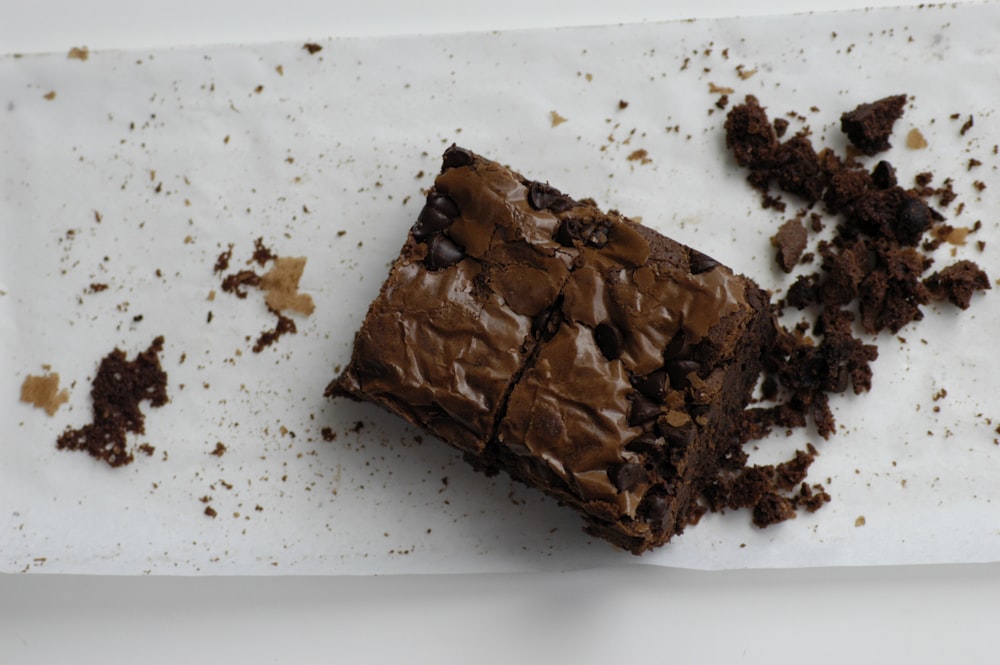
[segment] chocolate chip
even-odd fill
[[[646,521],[649,524],[658,530],[665,530],[668,525],[665,524],[669,514],[668,503],[664,497],[657,494],[648,494],[644,497],[640,506],[639,513]]]
[[[657,422],[656,431],[665,439],[666,443],[673,447],[685,448],[694,440],[694,428],[689,424],[681,426],[677,426],[671,425],[663,420]]]
[[[443,159],[442,172],[449,169],[472,165],[474,158],[473,153],[454,144],[444,152]]]
[[[688,343],[687,336],[683,329],[679,329],[668,344],[664,352],[664,358],[668,360],[678,358],[686,358],[690,356],[691,348]]]
[[[580,239],[578,226],[579,224],[578,220],[570,219],[566,219],[561,222],[554,235],[555,240],[565,247],[574,247],[574,240]]]
[[[663,440],[654,433],[650,432],[645,432],[626,444],[626,450],[640,454],[655,455],[662,451]]]
[[[885,190],[893,187],[897,185],[896,173],[894,168],[888,161],[880,160],[873,170],[871,176],[874,185],[879,189]]]
[[[694,249],[689,249],[689,266],[691,274],[696,275],[710,270],[721,264],[718,261]]]
[[[688,383],[688,375],[692,372],[697,372],[701,366],[699,362],[691,360],[672,359],[667,361],[665,365],[665,369],[669,376],[671,385],[674,389],[679,390],[683,389]]]
[[[659,405],[651,401],[640,394],[636,394],[633,399],[628,418],[628,422],[629,426],[637,426],[650,421],[658,417],[661,413],[661,409]]]
[[[634,387],[642,394],[655,402],[662,403],[666,395],[666,387],[668,379],[668,375],[666,371],[661,369],[639,378],[634,383]]]
[[[610,235],[610,226],[606,224],[595,224],[589,231],[585,239],[587,245],[598,249],[606,246],[609,241]]]
[[[435,270],[446,268],[457,263],[463,259],[465,255],[462,248],[449,238],[443,235],[434,235],[428,243],[428,251],[425,261],[428,268]]]
[[[582,241],[588,246],[600,249],[607,245],[610,235],[610,224],[606,222],[597,222],[572,218],[562,220],[553,237],[555,240],[565,247],[573,247],[576,241]]]
[[[542,341],[547,341],[553,338],[564,320],[564,318],[561,308],[561,301],[558,301],[553,307],[542,311],[534,317],[532,324],[532,333]]]
[[[562,195],[560,191],[545,183],[534,181],[528,185],[528,195],[527,199],[530,206],[535,210],[543,210],[548,209],[550,205]]]
[[[448,217],[453,219],[458,217],[460,211],[454,201],[448,196],[439,192],[432,192],[427,199],[427,205]]]
[[[597,345],[607,360],[614,360],[620,357],[624,346],[624,339],[621,332],[614,326],[605,322],[597,325],[594,330],[594,337]]]
[[[646,480],[646,473],[641,465],[630,461],[609,469],[609,477],[616,487],[621,492],[627,492],[633,490]]]
[[[422,242],[432,235],[450,226],[454,220],[428,203],[424,206],[411,230],[414,239]]]
[[[918,198],[906,198],[897,210],[895,230],[897,237],[902,244],[916,245],[925,230],[931,225],[931,212],[928,206]]]

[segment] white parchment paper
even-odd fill
[[[575,514],[501,476],[490,480],[467,469],[457,454],[372,407],[324,400],[322,390],[348,356],[352,337],[416,214],[446,146],[455,141],[580,197],[589,195],[717,258],[778,292],[791,282],[774,267],[769,239],[784,216],[764,209],[725,150],[718,89],[732,88],[731,102],[754,93],[775,117],[796,110],[790,132],[809,126],[815,142],[845,150],[838,116],[862,102],[901,92],[913,96],[887,155],[904,183],[923,170],[953,179],[959,199],[944,211],[955,226],[983,226],[965,245],[939,249],[939,266],[954,256],[973,258],[996,277],[998,131],[1000,6],[983,5],[484,34],[324,41],[313,55],[296,43],[92,53],[84,60],[60,54],[0,57],[0,559],[0,570],[140,574],[488,572],[644,563],[701,568],[724,568],[988,561],[1000,559],[1000,462],[994,334],[1000,323],[994,295],[978,296],[971,311],[932,305],[924,321],[880,338],[874,390],[833,400],[841,429],[827,442],[808,430],[759,442],[755,458],[775,461],[812,441],[821,452],[809,480],[825,484],[834,501],[819,512],[761,531],[746,514],[711,515],[667,547],[638,559],[582,534]],[[90,421],[89,385],[101,357],[117,346],[131,356],[163,334],[171,403],[147,413],[146,433],[129,441],[156,447],[126,468],[112,469],[81,453],[55,450],[57,434]],[[308,257],[301,287],[317,304],[311,317],[294,316],[299,331],[256,355],[253,339],[275,322],[255,290],[243,301],[221,291],[214,260],[233,243],[233,269],[245,266],[257,237],[280,255]],[[24,376],[44,373],[43,365],[60,374],[71,398],[52,418],[17,399]],[[907,131],[917,128],[930,144],[920,151],[904,147]]]

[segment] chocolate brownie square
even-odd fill
[[[768,298],[753,282],[700,253],[612,212],[602,212],[591,199],[578,200],[455,145],[444,153],[443,168],[398,258],[356,337],[349,367],[329,387],[326,394],[376,402],[463,451],[472,466],[491,474],[500,470],[580,511],[588,531],[636,554],[666,542],[700,516],[699,491],[740,444],[739,423],[759,374],[763,349],[773,343],[776,329]]]

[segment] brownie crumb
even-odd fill
[[[272,261],[278,257],[271,249],[264,244],[262,236],[254,241],[254,252],[251,260],[261,266],[265,266],[270,261]]]
[[[970,306],[972,295],[977,291],[984,291],[991,288],[989,279],[985,272],[974,262],[967,260],[962,260],[941,270],[934,273],[924,280],[924,284],[934,298],[948,300],[963,310]]]
[[[308,43],[303,44],[303,49],[307,51],[311,56],[321,51],[323,47],[319,44],[306,42]]]
[[[221,287],[223,291],[234,294],[241,299],[247,298],[247,292],[243,287],[247,286],[254,287],[259,286],[261,278],[257,273],[251,270],[242,270],[235,273],[230,274],[224,277]]]
[[[853,145],[867,155],[874,155],[891,147],[889,140],[895,122],[902,115],[906,100],[906,95],[894,95],[871,103],[861,104],[852,111],[845,113],[841,116],[841,128]]]
[[[126,449],[126,432],[144,434],[144,415],[139,407],[141,402],[149,401],[151,406],[160,407],[167,402],[167,375],[160,366],[159,355],[163,351],[164,337],[156,337],[148,349],[138,354],[134,360],[128,361],[124,353],[116,348],[101,361],[91,389],[93,422],[78,429],[68,429],[57,438],[58,449],[83,450],[113,467],[129,464],[135,458]]]
[[[790,273],[801,259],[807,243],[807,232],[800,219],[794,218],[785,222],[771,240],[772,245],[777,248],[776,258],[779,265],[785,273]]]
[[[234,245],[230,243],[227,249],[220,254],[217,259],[214,268],[214,272],[219,273],[225,272],[229,268],[229,264],[232,256]]]
[[[337,434],[330,426],[326,426],[321,429],[321,435],[324,441],[329,442],[335,441],[337,438]]]
[[[221,457],[227,452],[227,447],[221,442],[217,442],[214,449],[209,453],[214,456]]]
[[[264,349],[274,343],[283,335],[296,333],[297,329],[293,320],[273,310],[269,310],[277,316],[277,322],[275,328],[262,332],[258,337],[252,349],[254,353],[260,353]]]
[[[962,137],[973,127],[974,123],[974,119],[971,114],[966,121],[962,126],[959,132]]]

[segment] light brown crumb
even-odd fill
[[[31,404],[37,408],[44,409],[48,416],[53,416],[61,405],[68,401],[69,393],[67,389],[59,390],[59,382],[60,378],[58,373],[48,373],[41,376],[27,375],[21,387],[20,401]]]
[[[43,95],[43,98],[50,101],[55,99],[56,97],[56,92],[53,90],[48,92]]]
[[[560,115],[557,111],[554,110],[550,112],[551,124],[552,127],[555,127],[567,121],[568,119]]]
[[[77,59],[82,61],[86,61],[89,57],[89,52],[88,47],[84,46],[82,47],[72,47],[69,51],[67,57],[70,59]]]
[[[652,162],[652,159],[648,157],[648,152],[644,149],[638,149],[629,154],[627,158],[629,162],[630,161],[638,161],[644,165]]]
[[[916,150],[925,148],[928,146],[928,142],[922,134],[917,128],[913,128],[908,133],[906,139],[906,146],[910,149]]]
[[[855,523],[855,527],[860,527],[865,526],[866,522],[866,518],[862,515],[856,518]]]
[[[299,281],[303,273],[306,262],[306,257],[279,257],[274,259],[274,267],[260,278],[260,286],[265,292],[265,303],[276,312],[291,310],[308,316],[314,311],[315,305],[310,295],[298,292]]]
[[[734,89],[730,87],[719,86],[709,81],[709,92],[712,94],[722,94],[727,95],[736,93]]]

